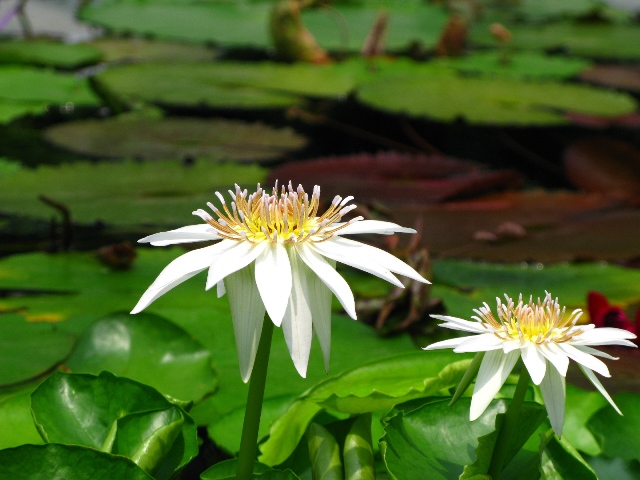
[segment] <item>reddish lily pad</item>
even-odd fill
[[[580,73],[579,78],[585,81],[618,89],[629,90],[637,92],[640,91],[640,65],[614,65],[596,65]]]

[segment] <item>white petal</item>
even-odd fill
[[[453,350],[457,353],[474,352],[487,351],[499,349],[502,349],[503,341],[492,333],[485,333],[483,334],[467,337],[468,338]]]
[[[556,345],[570,358],[588,368],[597,372],[606,377],[610,377],[610,374],[606,365],[601,360],[570,345],[565,342]]]
[[[312,271],[307,267],[305,267],[309,293],[310,306],[312,313],[312,317],[313,329],[319,342],[323,356],[325,371],[328,372],[330,363],[331,339],[331,299],[332,293],[324,282]],[[329,266],[335,269],[335,262]]]
[[[262,254],[256,258],[255,269],[255,278],[262,300],[271,319],[276,326],[280,326],[286,310],[291,292],[292,279],[290,263],[286,247],[280,243],[271,244],[267,243]]]
[[[559,374],[557,370],[553,368],[548,368],[547,373],[540,384],[541,391],[544,402],[550,421],[552,427],[557,436],[561,437],[562,433],[565,413],[566,395],[566,389],[565,378]]]
[[[217,244],[188,252],[175,259],[165,267],[155,280],[144,293],[131,313],[134,314],[140,312],[156,299],[171,289],[209,267],[214,260],[220,255],[229,249],[235,242],[231,241],[228,242],[224,241]]]
[[[615,409],[618,414],[622,415],[622,413],[599,380],[595,375],[591,369],[586,368],[579,364],[578,365],[585,375],[597,389],[605,398],[611,405]]]
[[[574,346],[581,351],[594,356],[597,356],[605,358],[612,360],[618,360],[619,358],[620,357],[615,357],[609,354],[593,348],[586,346]]]
[[[518,359],[520,355],[520,350],[516,350],[506,355],[500,350],[494,350],[486,353],[482,361],[478,374],[472,397],[470,412],[470,420],[475,420],[481,415],[493,399],[503,385]]]
[[[348,265],[379,277],[401,288],[405,287],[389,270],[381,266],[375,262],[371,261],[364,257],[351,255],[350,252],[346,252],[338,246],[332,243],[332,240],[324,242],[309,243],[309,247],[314,249],[318,253],[325,257],[329,258],[335,261]]]
[[[546,359],[539,351],[536,345],[531,342],[526,342],[521,351],[522,358],[526,368],[529,373],[534,384],[539,385],[542,381],[545,375],[546,369]]]
[[[224,281],[221,281],[217,283],[217,297],[220,298],[225,295],[226,291],[224,283]]]
[[[413,279],[425,283],[431,283],[425,279],[413,268],[393,255],[381,249],[349,239],[338,237],[334,237],[330,242],[341,247],[347,252],[356,252],[359,256],[367,258],[369,262],[373,261],[393,272]]]
[[[565,353],[554,343],[543,343],[540,347],[540,352],[544,355],[547,360],[549,360],[556,369],[561,376],[566,377],[567,370],[569,365],[569,359]]]
[[[230,304],[239,363],[242,380],[246,383],[249,379],[252,371],[263,325],[265,310],[254,280],[254,266],[250,265],[227,276],[224,281]]]
[[[610,327],[604,327],[602,328],[596,328],[585,331],[581,334],[576,336],[570,340],[570,343],[576,345],[588,345],[592,346],[603,345],[621,345],[636,346],[627,340],[636,339],[636,335],[626,330]]]
[[[486,333],[491,331],[486,328],[478,322],[474,321],[470,321],[454,317],[449,316],[437,315],[431,314],[430,316],[438,320],[444,321],[447,323],[439,325],[439,326],[451,329],[465,331],[475,333]]]
[[[324,283],[338,299],[348,315],[352,318],[356,320],[355,302],[353,294],[348,284],[340,274],[319,254],[311,248],[303,244],[294,246],[304,262]]]
[[[470,337],[463,337],[455,338],[437,342],[426,347],[423,347],[423,350],[446,349],[444,348],[455,348]]]
[[[254,261],[263,251],[266,247],[268,243],[264,242],[256,244],[244,241],[229,241],[236,244],[223,254],[219,256],[211,263],[205,288],[209,290],[227,276],[245,267]]]
[[[304,269],[305,265],[298,255],[296,249],[288,249],[292,273],[292,290],[287,309],[282,322],[283,333],[293,362],[300,375],[304,378],[306,374],[312,339],[312,313],[310,308],[309,289]]]
[[[372,233],[389,235],[395,233],[416,233],[416,230],[410,228],[406,228],[391,222],[372,220],[362,220],[349,225],[336,233],[339,235],[360,234]],[[335,226],[339,226],[339,224],[335,224]]]
[[[517,349],[521,349],[523,347],[522,342],[518,339],[516,340],[507,340],[503,341],[503,353],[507,354]]]
[[[150,243],[155,246],[163,246],[182,243],[186,243],[213,240],[219,240],[222,238],[217,233],[214,228],[207,224],[199,224],[195,225],[191,225],[179,228],[174,230],[153,234],[138,240],[138,243]]]

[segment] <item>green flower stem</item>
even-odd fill
[[[254,465],[257,457],[257,449],[258,433],[269,359],[273,329],[273,323],[269,318],[265,318],[258,348],[249,384],[249,388],[243,426],[236,476],[236,480],[248,480],[252,477]]]
[[[503,423],[498,435],[488,471],[489,474],[493,480],[499,480],[508,453],[510,449],[511,440],[518,427],[518,422],[521,410],[530,380],[530,376],[526,367],[522,367],[520,374],[519,379],[512,401],[507,409]]]

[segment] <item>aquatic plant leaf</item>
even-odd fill
[[[163,393],[175,398],[188,401],[197,401],[206,395],[214,391],[217,385],[217,379],[213,370],[211,355],[206,349],[183,330],[160,316],[144,313],[133,316],[127,313],[108,315],[94,323],[79,337],[76,346],[65,364],[75,373],[90,373],[97,374],[103,371],[108,371],[116,375],[124,376],[151,386]]]
[[[300,148],[305,144],[305,139],[288,128],[278,129],[262,124],[223,119],[170,118],[160,119],[150,119],[125,116],[104,120],[87,120],[56,125],[45,130],[45,138],[56,145],[80,154],[101,158],[123,158],[158,159],[191,157],[195,159],[202,158],[218,160],[263,161],[274,160],[288,151]]]
[[[112,480],[116,478],[120,480],[153,480],[153,478],[142,470],[136,464],[126,457],[111,455],[91,448],[74,445],[46,444],[48,445],[25,445],[15,448],[0,451],[0,476],[17,480],[27,480],[39,477],[60,480]]]
[[[76,340],[68,333],[60,332],[53,323],[40,323],[28,322],[20,315],[7,313],[0,316],[0,379],[0,386],[6,386],[34,378],[47,372],[67,358]]]
[[[205,471],[200,476],[201,480],[235,480],[238,461],[237,459],[229,459],[215,464]],[[284,470],[272,469],[256,461],[251,480],[297,480],[300,478],[289,469]]]
[[[0,64],[18,64],[60,68],[65,69],[75,69],[102,61],[103,56],[100,50],[90,45],[81,43],[68,44],[47,39],[36,39],[34,40],[8,40],[0,41]]]
[[[0,433],[0,450],[16,447],[25,444],[42,444],[43,441],[35,427],[31,413],[30,404],[30,395],[33,388],[29,388],[0,399],[0,424],[3,427]]]
[[[127,161],[115,163],[110,162],[65,164],[58,166],[41,166],[34,170],[23,169],[0,177],[0,210],[47,221],[51,219],[52,210],[38,199],[38,195],[44,195],[68,206],[73,222],[92,223],[98,221],[114,225],[134,225],[142,223],[160,225],[183,225],[191,221],[198,223],[191,213],[194,209],[206,206],[206,202],[213,200],[215,190],[225,191],[239,181],[246,187],[264,181],[265,170],[257,165],[240,165],[233,163],[215,163],[207,161],[197,161],[192,165],[171,161],[158,160],[146,162]]]
[[[633,112],[637,106],[635,101],[626,94],[597,89],[589,86],[549,82],[530,82],[504,78],[483,78],[463,77],[449,71],[430,71],[426,67],[411,74],[389,73],[363,83],[357,91],[358,98],[367,105],[386,111],[450,122],[461,119],[473,124],[515,125],[522,126],[567,124],[570,120],[561,112],[575,112],[608,116],[620,115]]]
[[[606,405],[591,416],[587,422],[587,426],[597,440],[602,449],[603,453],[609,457],[619,457],[625,460],[633,460],[640,461],[640,453],[636,447],[640,441],[640,393],[621,393],[614,396],[614,400],[625,416],[620,416],[611,408]]]
[[[214,60],[220,53],[211,46],[154,40],[142,38],[101,37],[92,41],[88,44],[102,53],[104,61],[111,62],[205,62]]]

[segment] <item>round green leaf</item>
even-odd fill
[[[25,445],[15,448],[0,451],[0,478],[15,480],[32,480],[36,479],[61,480],[154,480],[127,457],[111,455],[87,447],[71,445],[48,444],[40,446],[32,445]]]
[[[8,385],[28,380],[43,374],[64,360],[71,350],[74,344],[74,338],[68,334],[58,331],[55,325],[50,323],[38,323],[26,322],[21,316],[14,314],[0,315],[0,385]]]
[[[549,82],[528,82],[516,79],[463,77],[446,70],[425,67],[412,73],[385,74],[364,83],[359,87],[357,94],[361,101],[378,109],[448,122],[461,118],[473,124],[551,125],[569,123],[563,112],[574,112],[606,116],[616,116],[633,112],[637,106],[632,97],[626,94],[594,88],[589,86]]]
[[[625,416],[620,415],[607,405],[598,411],[588,420],[587,425],[600,444],[603,453],[610,457],[619,457],[625,460],[635,460],[640,461],[640,452],[638,448],[640,444],[640,393],[622,393],[615,396],[614,400]]]
[[[213,60],[219,53],[209,46],[157,41],[141,38],[102,37],[92,41],[90,45],[102,52],[105,61],[110,62],[155,61],[183,62],[187,61],[204,62]]]
[[[91,223],[98,221],[116,225],[133,225],[146,224],[178,226],[201,221],[191,215],[193,209],[206,207],[206,202],[211,201],[215,190],[223,192],[241,179],[243,187],[249,188],[264,180],[266,170],[256,165],[240,165],[232,163],[214,163],[198,160],[194,165],[186,166],[177,161],[157,161],[152,162],[79,163],[56,166],[42,166],[34,170],[24,169],[6,176],[0,176],[0,204],[3,211],[29,216],[46,221],[50,220],[52,212],[50,207],[38,200],[43,185],[47,185],[46,195],[69,207],[74,222]],[[170,178],[172,183],[158,182],[158,178]]]
[[[50,127],[45,132],[46,139],[59,146],[80,154],[104,158],[128,158],[155,159],[174,158],[181,159],[186,156],[219,160],[227,160],[231,159],[248,161],[263,160],[275,160],[285,152],[303,147],[306,141],[290,129],[278,129],[261,124],[222,119],[170,118],[163,119],[121,118],[116,117],[106,120],[89,120],[66,123]]]
[[[23,64],[70,69],[75,69],[98,62],[103,58],[100,50],[92,46],[81,43],[70,44],[58,42],[47,39],[37,39],[26,41],[8,40],[0,42],[0,63]]]
[[[96,322],[79,337],[76,347],[66,363],[73,372],[80,373],[90,373],[97,374],[104,370],[119,376],[124,376],[151,386],[163,393],[179,399],[197,401],[216,389],[217,379],[212,369],[212,361],[210,352],[178,326],[157,315],[142,313],[134,316],[127,313],[120,313],[111,315]]]
[[[31,390],[29,389],[14,394],[0,400],[0,424],[2,428],[0,431],[0,450],[19,446],[25,444],[43,444],[42,439],[35,428],[30,408],[30,398]]]

